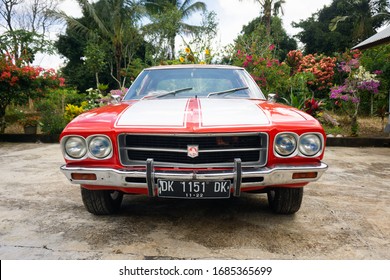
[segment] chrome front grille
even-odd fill
[[[153,159],[155,164],[159,166],[200,167],[208,167],[206,166],[220,167],[233,166],[234,158],[240,158],[242,162],[243,166],[265,166],[267,159],[268,137],[267,133],[239,133],[235,134],[193,134],[165,135],[121,134],[118,136],[120,156],[121,163],[126,166],[145,165],[147,159]],[[189,147],[197,147],[198,150],[195,156],[189,156]]]

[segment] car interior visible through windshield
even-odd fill
[[[202,68],[182,68],[178,69],[170,69],[148,70],[141,73],[132,86],[124,100],[135,99],[164,98],[187,98],[191,97],[206,98],[263,98],[261,92],[250,78],[246,77],[244,71],[235,69],[216,69],[212,68],[208,69]],[[253,93],[253,87],[261,94]]]

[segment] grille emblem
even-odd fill
[[[193,158],[197,157],[199,154],[199,146],[197,145],[187,145],[187,156]]]

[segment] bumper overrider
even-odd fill
[[[234,168],[230,170],[183,170],[155,170],[153,159],[148,159],[144,168],[134,169],[129,170],[125,169],[73,167],[64,165],[60,168],[71,183],[75,184],[99,186],[105,186],[125,188],[144,188],[148,190],[148,196],[156,196],[157,180],[188,181],[207,181],[230,180],[233,193],[234,196],[239,196],[241,192],[255,187],[280,186],[287,185],[302,184],[317,181],[328,168],[327,164],[320,162],[315,164],[295,165],[275,165],[271,167],[253,168],[255,167],[242,167],[240,158],[234,161]]]

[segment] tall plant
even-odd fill
[[[266,28],[266,32],[267,36],[270,36],[271,32],[271,27],[272,11],[275,17],[276,16],[280,13],[284,14],[283,7],[281,7],[285,4],[285,0],[254,0],[254,1],[259,3],[261,6],[263,14],[263,20],[265,24]]]
[[[336,86],[331,89],[330,98],[334,100],[337,105],[347,114],[351,121],[351,132],[352,136],[356,136],[358,133],[358,116],[361,99],[364,94],[372,94],[376,95],[379,91],[380,81],[376,79],[376,74],[368,72],[364,67],[360,65],[359,59],[354,58],[348,61],[344,61],[339,64],[339,71],[346,74],[347,76],[342,85]]]
[[[141,1],[133,0],[101,0],[95,3],[91,3],[87,0],[78,0],[79,5],[81,6],[85,16],[91,20],[86,22],[68,15],[62,11],[51,11],[52,16],[65,20],[69,27],[80,34],[87,36],[90,39],[94,39],[94,41],[102,50],[106,44],[108,44],[110,54],[106,57],[110,65],[112,78],[117,82],[119,88],[124,86],[126,77],[123,76],[124,71],[131,63],[142,42],[140,35],[137,29],[136,24],[141,15]]]
[[[184,21],[197,12],[201,11],[206,12],[206,3],[199,1],[195,2],[191,0],[186,0],[182,1],[178,0],[148,0],[144,3],[150,19],[151,23],[144,27],[149,34],[155,33],[159,34],[160,39],[165,37],[168,42],[169,48],[169,59],[175,59],[175,38],[179,35],[183,35],[194,34],[201,27],[184,22]]]

